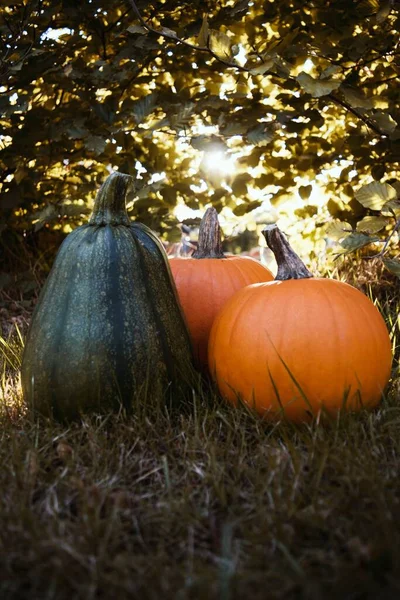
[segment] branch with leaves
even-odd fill
[[[305,73],[301,73],[299,77],[292,77],[283,61],[279,61],[279,56],[274,52],[270,55],[258,56],[261,62],[250,67],[243,66],[232,60],[235,54],[235,46],[227,35],[218,31],[210,30],[206,18],[204,18],[202,26],[198,35],[199,45],[193,44],[179,37],[175,31],[164,27],[157,29],[151,26],[142,16],[134,0],[129,0],[132,8],[142,27],[148,32],[182,45],[198,52],[206,53],[223,65],[241,72],[256,75],[268,74],[278,79],[295,82],[308,93],[317,98],[325,97],[341,107],[361,121],[375,134],[387,141],[388,135],[370,117],[359,111],[344,99],[340,98],[334,91],[339,88],[341,84],[340,80],[316,79]],[[281,50],[293,40],[296,32],[292,32],[282,44],[282,40],[275,45]],[[285,75],[271,70],[274,66],[283,67]],[[226,58],[213,49],[214,40]]]
[[[362,220],[358,222],[356,230],[352,229],[347,222],[333,222],[327,229],[328,237],[334,238],[339,241],[343,249],[339,255],[352,253],[371,244],[384,244],[379,252],[372,255],[362,256],[367,260],[375,258],[382,259],[387,269],[400,277],[400,260],[385,257],[395,234],[399,234],[400,228],[400,191],[388,183],[371,182],[355,191],[355,199],[366,209],[372,213],[365,216]],[[390,227],[393,222],[392,228],[384,238],[375,235],[386,230]]]

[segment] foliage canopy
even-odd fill
[[[111,167],[137,176],[137,186],[129,207],[131,214],[171,239],[179,231],[173,210],[179,202],[195,210],[209,204],[241,217],[255,210],[260,219],[268,201],[275,207],[292,197],[304,231],[323,225],[328,214],[355,227],[358,221],[373,214],[354,194],[360,186],[375,180],[395,187],[400,155],[399,35],[400,23],[399,3],[385,0],[286,0],[161,1],[101,0],[52,0],[1,0],[1,38],[0,87],[0,171],[1,199],[0,227],[37,228],[49,226],[66,230],[89,212],[94,193]],[[215,156],[224,157],[220,169],[212,164]],[[234,160],[234,169],[228,169],[229,160]]]

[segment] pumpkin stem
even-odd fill
[[[99,191],[96,198],[93,211],[89,223],[95,225],[130,225],[130,221],[126,211],[125,203],[127,193],[133,179],[130,175],[118,172],[112,172],[104,182]]]
[[[278,271],[275,280],[301,279],[313,277],[312,273],[308,270],[302,261],[289,244],[285,236],[276,225],[270,225],[262,231],[268,246],[274,254],[278,267]]]
[[[197,250],[193,253],[192,258],[200,259],[207,258],[224,258],[225,256],[222,250],[221,234],[221,230],[218,218],[218,213],[214,207],[210,207],[206,211],[200,223],[199,232],[198,246]]]

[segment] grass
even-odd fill
[[[114,416],[88,419],[67,427],[48,422],[33,421],[23,410],[18,382],[18,365],[22,342],[17,332],[0,346],[3,357],[0,391],[4,398],[0,434],[0,597],[8,600],[25,599],[53,600],[126,598],[149,599],[297,599],[381,600],[400,596],[400,409],[397,372],[395,368],[388,396],[376,411],[341,415],[335,420],[294,427],[290,424],[268,425],[246,410],[229,408],[210,390],[196,390],[191,405],[179,415],[149,406],[132,417]],[[391,328],[397,357],[397,300],[391,287],[380,287],[377,302]]]

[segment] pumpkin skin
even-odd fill
[[[221,393],[229,401],[236,404],[239,396],[247,404],[254,407],[260,414],[272,419],[284,416],[293,421],[302,421],[318,414],[323,407],[329,413],[336,414],[343,406],[347,409],[373,408],[378,404],[390,377],[392,357],[390,338],[383,318],[369,299],[350,285],[334,280],[318,278],[279,280],[269,283],[253,285],[237,292],[218,314],[211,332],[209,344],[209,366]]]
[[[221,250],[216,251],[215,247],[221,245],[217,212],[213,207],[207,210],[202,222],[203,226],[207,219],[212,219],[210,227],[217,227],[217,242],[212,242],[212,249],[200,249],[200,257],[183,258],[175,257],[170,259],[170,265],[191,337],[195,358],[196,365],[203,371],[207,368],[208,341],[212,325],[216,315],[226,302],[238,290],[245,286],[255,283],[274,280],[272,273],[260,263],[252,258],[240,256],[225,256]],[[200,236],[199,247],[201,242]]]
[[[185,380],[191,377],[191,346],[164,250],[154,233],[143,225],[129,221],[125,208],[125,196],[132,177],[113,172],[100,189],[90,222],[74,230],[63,242],[36,306],[26,340],[21,371],[24,398],[29,406],[40,413],[62,420],[75,418],[82,413],[101,412],[123,409],[131,411],[137,398],[165,400],[167,387],[174,393],[183,390]]]

